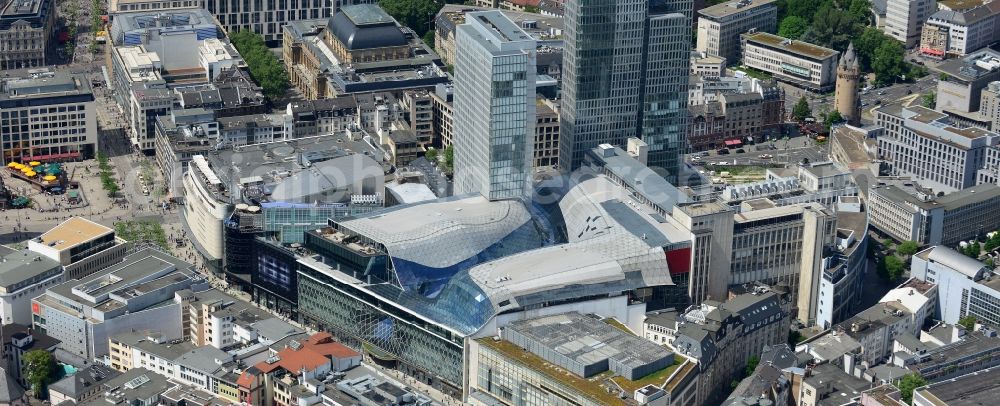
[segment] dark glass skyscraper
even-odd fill
[[[685,134],[692,5],[691,0],[567,0],[565,10],[565,50],[563,66],[563,97],[560,113],[560,164],[567,169],[577,169],[586,152],[603,143],[624,146],[628,137],[639,137],[649,145],[649,166],[661,171],[669,181],[676,182],[680,163],[678,156],[686,147]]]

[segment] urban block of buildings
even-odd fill
[[[0,3],[0,69],[7,71],[26,68],[35,68],[43,66],[51,59],[46,57],[53,46],[56,23],[56,2],[52,0],[6,0]]]

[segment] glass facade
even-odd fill
[[[528,196],[531,187],[535,118],[535,42],[531,40],[513,40],[500,32],[508,24],[516,30],[521,30],[498,12],[486,12],[479,18],[469,18],[457,31],[454,102],[455,108],[455,132],[463,136],[454,138],[455,152],[455,181],[459,193],[479,193],[491,200]]]
[[[679,163],[676,155],[684,150],[686,142],[684,138],[687,98],[687,86],[691,24],[691,1],[668,2],[660,0],[567,0],[565,8],[565,50],[563,64],[563,99],[560,112],[560,164],[569,169],[578,169],[586,152],[604,143],[624,146],[628,137],[641,137],[649,146],[649,167],[665,168],[668,181],[675,182]]]
[[[347,344],[362,348],[378,357],[393,358],[413,368],[411,376],[436,386],[454,389],[461,388],[463,372],[463,338],[441,327],[400,309],[357,287],[339,282],[320,271],[303,266],[299,274],[299,314],[303,321],[322,330],[329,331]]]

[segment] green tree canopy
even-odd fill
[[[958,324],[964,327],[969,331],[973,331],[978,318],[972,315],[968,315],[959,319],[957,323]]]
[[[758,356],[754,355],[748,361],[744,372],[744,376],[748,376],[752,375],[758,365],[760,360]]]
[[[38,399],[44,399],[47,393],[46,389],[47,385],[53,381],[57,372],[57,365],[54,357],[50,352],[43,350],[34,350],[25,354],[23,358],[23,368],[22,373],[27,381],[31,386],[33,392],[33,396]]]
[[[828,131],[832,125],[845,121],[845,119],[839,111],[835,110],[826,115],[824,119],[824,126]]]
[[[904,59],[905,54],[905,50],[900,42],[894,40],[890,40],[881,43],[875,51],[871,64],[872,69],[876,75],[876,82],[880,84],[889,84],[895,82],[900,76],[908,71],[908,67]]]
[[[921,105],[927,108],[934,109],[936,105],[936,92],[932,91],[923,95],[922,98]]]
[[[854,34],[855,28],[855,24],[850,15],[840,10],[836,9],[830,4],[824,4],[815,14],[810,28],[803,34],[803,40],[815,44],[824,46],[838,50],[845,50]]]
[[[856,24],[864,26],[869,24],[871,20],[871,4],[869,0],[851,0],[847,11],[853,22]]]
[[[904,262],[898,257],[894,255],[889,255],[884,260],[884,264],[887,277],[891,280],[897,280],[903,275],[904,271]]]
[[[265,96],[271,100],[282,96],[290,85],[288,77],[283,64],[279,61],[266,45],[262,36],[248,30],[240,30],[230,34],[230,40],[240,53],[249,68],[251,76],[261,87]]]
[[[786,38],[794,39],[798,39],[808,30],[809,26],[808,21],[801,17],[792,15],[787,17],[781,21],[778,32],[778,35]]]
[[[431,29],[431,23],[435,17],[436,13],[440,10],[444,3],[442,0],[379,0],[378,5],[383,8],[386,12],[400,23],[414,30],[418,36],[422,37]]]
[[[911,403],[914,390],[919,387],[927,385],[927,381],[918,373],[914,373],[903,376],[898,385],[901,395],[902,400],[907,404]]]
[[[897,248],[897,253],[906,256],[910,256],[916,253],[920,246],[914,241],[903,241]]]
[[[807,99],[803,96],[798,101],[793,108],[792,115],[794,118],[800,121],[812,115],[812,112]]]

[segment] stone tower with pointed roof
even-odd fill
[[[835,91],[835,107],[850,124],[859,124],[861,115],[858,90],[860,75],[860,71],[858,61],[852,43],[848,48],[841,58],[837,70],[837,75]]]

